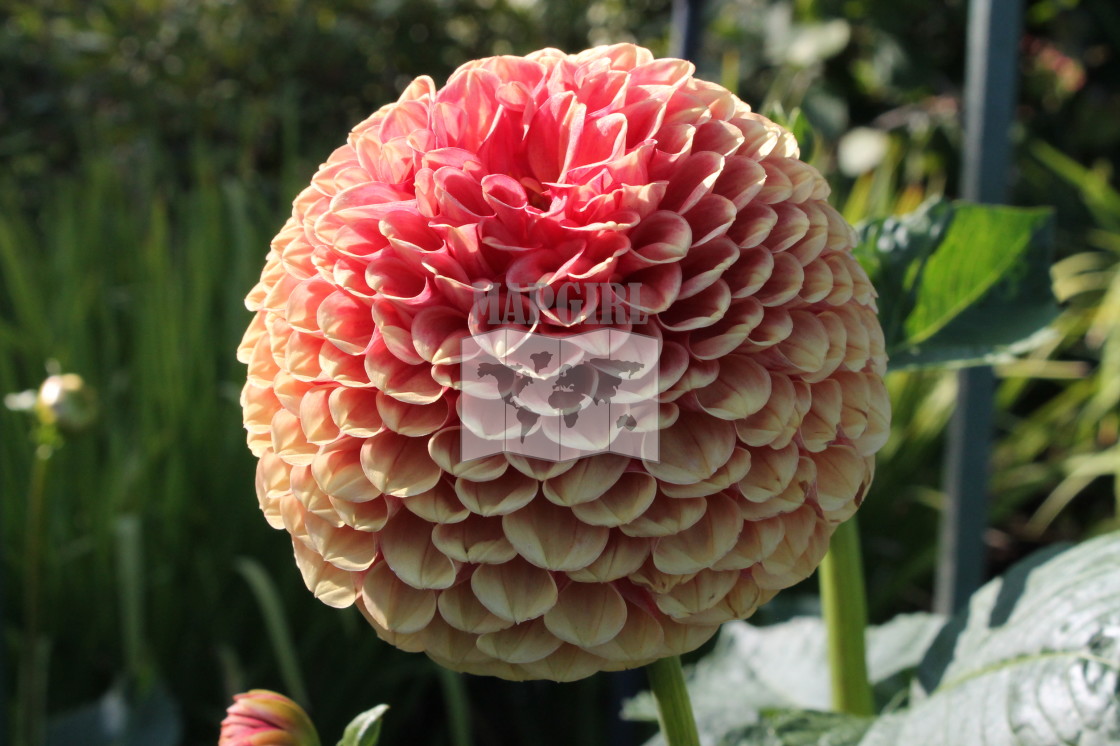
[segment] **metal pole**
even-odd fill
[[[973,591],[981,585],[985,574],[985,550],[983,535],[987,525],[988,502],[987,489],[993,412],[994,378],[990,367],[979,367],[958,372],[958,401],[949,429],[944,476],[946,501],[942,517],[934,606],[938,613],[951,613],[963,607]],[[1011,152],[1009,135],[1016,99],[1018,48],[1021,25],[1021,0],[970,0],[968,46],[964,109],[965,143],[962,167],[962,197],[968,201],[994,203],[1007,200]]]
[[[695,62],[697,58],[701,39],[703,0],[673,0],[672,8],[670,46],[670,56]]]

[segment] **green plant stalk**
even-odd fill
[[[699,746],[699,738],[688,692],[686,687],[679,656],[670,656],[654,662],[645,667],[657,705],[659,723],[663,734],[669,746]]]
[[[867,603],[863,576],[858,529],[855,519],[850,519],[839,526],[832,537],[829,550],[820,567],[819,576],[823,614],[828,636],[828,658],[831,677],[832,704],[835,711],[860,716],[871,716],[875,713],[872,690],[867,671],[865,640],[867,621]]]
[[[438,674],[451,728],[451,739],[453,746],[472,746],[473,741],[471,733],[470,714],[466,689],[462,675],[458,673],[437,665]]]
[[[24,595],[24,611],[25,615],[22,670],[20,734],[16,742],[32,746],[41,743],[44,735],[45,705],[45,682],[41,677],[46,673],[39,664],[39,635],[41,595],[44,496],[48,464],[54,449],[46,442],[40,442],[35,449],[28,493],[26,532],[26,573]]]

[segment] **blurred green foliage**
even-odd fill
[[[443,80],[457,64],[477,56],[632,40],[666,51],[670,0],[365,0],[84,0],[8,0],[0,15],[0,395],[36,388],[51,358],[98,391],[100,416],[90,430],[67,439],[47,473],[43,633],[49,638],[48,705],[51,716],[98,699],[135,666],[164,681],[180,710],[188,744],[212,744],[229,695],[252,686],[286,688],[293,664],[274,652],[265,617],[280,614],[298,647],[297,673],[325,739],[372,703],[389,701],[383,743],[449,743],[439,679],[427,661],[382,646],[359,617],[314,603],[301,585],[286,536],[265,526],[252,497],[253,460],[243,444],[237,395],[245,373],[232,354],[249,317],[241,305],[292,196],[350,128],[421,73]],[[1114,484],[1093,456],[1116,451],[1118,422],[1116,317],[1117,214],[1112,163],[1120,162],[1120,13],[1112,0],[1033,0],[1027,3],[1013,188],[1019,204],[1055,204],[1069,301],[1060,341],[1003,373],[990,549],[996,564],[1010,562],[1036,543],[1097,531],[1115,512]],[[831,176],[837,205],[852,221],[910,211],[930,196],[952,195],[957,176],[965,4],[856,0],[709,0],[700,72],[734,89],[757,108],[787,120],[801,115],[806,157]],[[873,616],[928,605],[940,480],[941,439],[954,396],[952,380],[935,373],[901,373],[888,380],[896,421],[861,518]],[[475,734],[480,743],[624,743],[632,738],[604,703],[642,681],[611,675],[568,686],[469,680]],[[20,645],[25,503],[33,449],[26,415],[0,410],[0,550],[4,563],[3,646],[11,663]],[[140,591],[123,583],[119,566],[122,519],[139,522]],[[278,601],[262,605],[235,567],[242,556],[264,569]],[[14,669],[7,665],[7,723],[14,721]],[[1041,507],[1063,507],[1043,525]]]

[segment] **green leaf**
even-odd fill
[[[719,746],[857,746],[871,724],[873,719],[838,713],[809,711],[783,710],[763,712],[757,724],[745,727],[726,734],[720,742]]]
[[[382,704],[360,714],[348,725],[338,746],[376,746],[380,735],[382,724],[381,718],[390,706]]]
[[[714,651],[691,669],[688,686],[701,736],[706,742],[715,743],[728,734],[760,723],[760,713],[771,710],[827,710],[831,700],[825,647],[826,633],[821,619],[813,617],[803,617],[767,627],[756,627],[741,621],[724,624]],[[908,673],[915,669],[929,644],[945,622],[941,616],[925,614],[902,615],[881,626],[867,629],[868,670],[879,700],[887,702],[909,687]],[[648,692],[627,703],[622,715],[630,719],[656,721],[656,707]]]
[[[942,202],[930,202],[912,214],[867,222],[860,227],[857,252],[879,294],[879,308],[892,368],[955,367],[996,362],[1022,352],[1041,341],[1040,333],[1059,312],[1051,291],[1049,271],[1052,255],[1050,210]]]
[[[1055,555],[1052,550],[1015,567],[1003,577],[989,583],[973,596],[969,605],[936,639],[919,668],[918,685],[909,709],[884,716],[872,726],[860,746],[957,746],[964,744],[1051,746],[1058,744],[1103,744],[1120,742],[1120,583],[1120,534],[1113,533]]]

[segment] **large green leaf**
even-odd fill
[[[958,746],[969,743],[990,746],[1054,746],[1060,744],[1120,744],[1120,535],[1111,533],[1048,559],[1047,554],[1013,568],[1007,575],[989,583],[974,595],[967,609],[942,631],[922,662],[910,709],[879,718],[860,746]]]
[[[732,734],[747,732],[769,732],[777,723],[787,731],[809,725],[819,729],[821,722],[800,714],[792,721],[767,719],[764,713],[775,710],[826,710],[830,704],[830,690],[825,647],[826,631],[820,618],[805,617],[766,627],[756,627],[741,621],[725,624],[713,652],[693,667],[687,680],[698,725],[706,743],[716,743]],[[882,703],[892,699],[909,685],[909,677],[945,621],[942,617],[926,614],[900,615],[883,626],[870,628],[867,633],[869,674]],[[656,705],[648,692],[626,704],[624,717],[656,721]]]
[[[719,746],[858,746],[873,719],[831,712],[785,710],[773,712],[763,712],[758,723],[728,732],[719,742]]]
[[[892,368],[933,366],[952,367],[995,362],[1027,349],[1058,312],[1050,287],[1049,269],[1052,258],[1050,210],[943,202],[931,202],[909,215],[871,221],[861,226],[857,254],[879,292],[879,307]]]

